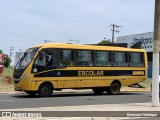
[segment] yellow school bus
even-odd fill
[[[147,78],[148,70],[147,56],[145,51],[142,49],[133,49],[127,48],[106,46],[90,45],[63,44],[55,44],[41,44],[28,49],[20,59],[15,67],[13,76],[14,80],[14,89],[17,91],[23,91],[30,95],[38,94],[39,96],[46,97],[51,95],[55,90],[70,89],[92,89],[95,94],[101,94],[106,91],[109,94],[115,95],[119,93],[121,86],[127,86],[144,81]]]

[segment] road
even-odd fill
[[[77,93],[53,93],[55,94],[50,97],[44,98],[38,97],[40,96],[30,97],[26,94],[8,94],[0,95],[0,109],[7,109],[24,108],[28,108],[45,107],[62,106],[66,106],[85,105],[90,105],[109,104],[113,104],[132,103],[140,103],[151,102],[151,93],[147,92],[122,92],[118,95],[109,95],[105,94],[101,95],[96,95],[91,92],[81,92]]]

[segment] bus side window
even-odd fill
[[[111,61],[111,53],[107,51],[95,51],[95,60],[94,58],[95,62],[95,66],[112,66]]]
[[[46,59],[46,55],[44,51],[40,51],[36,59],[35,60],[32,70],[33,73],[35,73],[43,71],[45,68]]]
[[[38,56],[36,60],[35,61],[35,65],[41,66],[45,66],[45,60],[46,62],[45,57],[46,56],[44,51],[41,51]]]
[[[74,65],[73,56],[74,53],[73,50],[60,50],[60,66],[73,66]]]
[[[76,66],[93,66],[93,59],[92,61],[93,54],[92,56],[93,52],[92,51],[84,50],[86,51],[78,50],[76,52]]]
[[[52,66],[53,66],[53,55],[49,54],[47,55],[46,56],[46,65],[47,67]]]
[[[55,66],[55,62],[56,60],[54,56],[57,55],[57,53],[56,49],[49,48],[45,48],[47,49],[44,49],[45,55],[45,62],[46,70],[50,68],[51,67]],[[54,54],[55,54],[56,55],[54,55]]]
[[[125,52],[113,52],[113,66],[128,66],[128,62],[127,53]]]
[[[129,65],[129,66],[134,67],[144,67],[144,54],[142,53],[129,53],[130,58]]]

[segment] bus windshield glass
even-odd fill
[[[27,67],[33,58],[38,49],[39,48],[31,48],[27,50],[21,57],[17,63],[15,67],[15,70],[24,69]]]

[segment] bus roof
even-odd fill
[[[50,48],[56,48],[71,49],[78,49],[93,50],[103,50],[118,51],[116,50],[121,51],[130,51],[135,52],[133,51],[138,52],[145,52],[145,50],[143,49],[126,48],[113,46],[106,46],[92,45],[88,45],[74,44],[57,43],[48,43],[46,44],[41,44],[34,46],[33,45],[33,49],[35,47]]]

